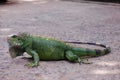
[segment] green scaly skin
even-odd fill
[[[69,45],[65,42],[60,41],[49,38],[40,37],[36,36],[32,36],[26,33],[21,33],[21,34],[9,36],[7,40],[9,44],[9,51],[12,58],[16,58],[15,57],[23,55],[24,52],[26,52],[33,57],[34,60],[33,63],[26,64],[28,65],[26,66],[34,67],[38,66],[39,60],[44,60],[48,61],[53,60],[67,60],[72,62],[85,63],[81,58],[82,57],[88,56],[91,57],[99,56],[104,55],[110,52],[110,47],[103,46],[101,47],[105,47],[105,49],[101,50],[94,49],[80,48],[74,47]],[[102,46],[100,45],[102,44],[86,43],[88,44],[97,45]],[[67,43],[71,43],[73,42],[69,42]]]

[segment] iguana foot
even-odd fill
[[[36,67],[39,65],[35,63],[29,63],[24,65],[30,68],[31,66],[31,68]]]

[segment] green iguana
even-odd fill
[[[26,52],[30,55],[31,55],[34,60],[33,63],[30,63],[26,65],[30,67],[34,67],[38,66],[39,60],[47,60],[45,61],[54,60],[67,60],[72,62],[85,63],[83,59],[82,58],[82,57],[87,56],[92,57],[104,55],[111,52],[110,47],[106,47],[105,45],[93,43],[74,42],[67,42],[56,40],[50,38],[46,38],[37,36],[33,36],[29,34],[25,33],[20,33],[22,34],[14,35],[13,35],[7,38],[7,40],[9,44],[9,52],[11,57],[14,58],[18,56],[24,55],[22,54],[25,52]],[[74,47],[66,43],[73,43],[84,44],[88,44],[100,46],[104,47],[106,49],[101,50],[97,49],[93,49],[83,48]]]

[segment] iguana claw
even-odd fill
[[[37,67],[38,65],[39,64],[31,63],[27,63],[29,64],[25,64],[25,66],[30,67]]]

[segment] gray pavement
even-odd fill
[[[120,80],[120,6],[119,4],[91,2],[72,2],[68,1],[50,0],[15,0],[5,5],[0,5],[0,45],[1,43],[0,50],[0,80],[17,80],[15,79],[22,80]],[[15,59],[11,59],[8,53],[8,47],[6,39],[8,35],[16,33],[20,33],[18,32],[28,32],[35,35],[47,36],[51,36],[51,37],[63,40],[72,41],[81,41],[98,42],[110,45],[112,49],[112,53],[101,57],[93,58],[89,59],[89,61],[93,62],[93,64],[87,65],[84,64],[80,65],[76,63],[70,63],[66,61],[52,61],[48,62],[44,61],[40,61],[40,66],[37,68],[28,69],[24,65],[30,61],[25,60],[20,57],[19,57]]]

